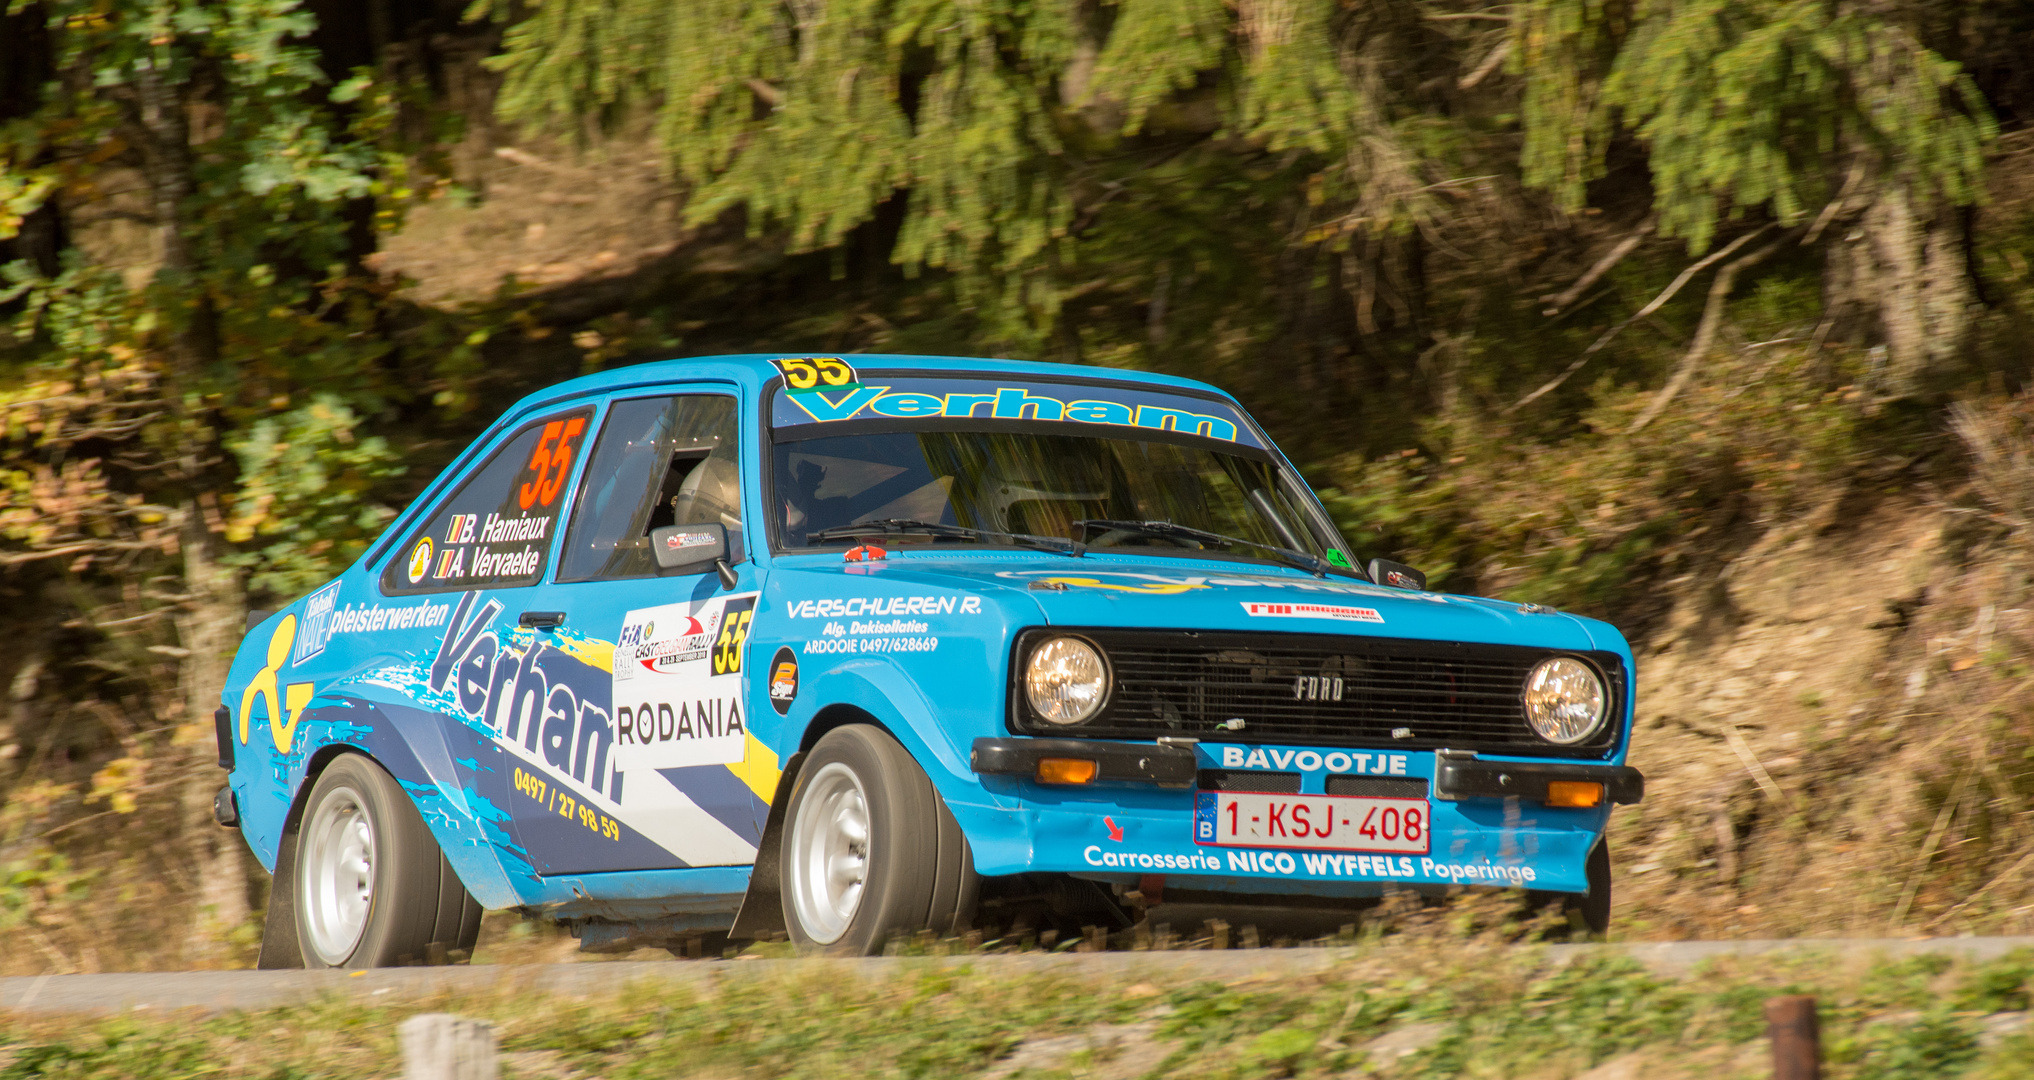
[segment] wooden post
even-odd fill
[[[1815,997],[1795,995],[1770,998],[1765,1002],[1764,1011],[1769,1027],[1773,1065],[1772,1080],[1820,1080],[1819,1032]]]
[[[491,1026],[483,1021],[469,1020],[443,1013],[418,1014],[401,1024],[398,1031],[404,1062],[404,1080],[497,1080],[495,1041]]]

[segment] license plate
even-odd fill
[[[1196,797],[1195,840],[1201,845],[1425,854],[1429,851],[1430,805],[1425,799],[1264,794],[1239,792],[1199,792]]]

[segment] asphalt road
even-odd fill
[[[0,978],[0,1009],[33,1012],[101,1012],[197,1009],[212,1011],[274,1007],[306,1001],[326,994],[406,1000],[447,994],[507,990],[574,995],[610,990],[634,980],[699,981],[780,975],[794,965],[831,964],[844,977],[877,978],[930,966],[964,964],[1013,972],[1076,970],[1099,981],[1230,979],[1256,974],[1303,974],[1327,968],[1349,953],[1336,947],[1257,950],[984,955],[931,958],[824,959],[620,962],[384,969],[352,973],[327,971],[233,971],[64,975]],[[1983,961],[2034,945],[2034,937],[1912,939],[1811,939],[1548,946],[1548,954],[1556,963],[1591,950],[1620,950],[1663,974],[1682,974],[1710,957],[1806,951],[1893,957],[1932,953]]]

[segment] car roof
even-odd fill
[[[956,375],[997,375],[1030,376],[1054,379],[1103,379],[1219,396],[1233,401],[1233,397],[1221,389],[1196,380],[1146,371],[1017,360],[898,354],[788,352],[687,357],[629,365],[561,382],[527,395],[503,415],[507,419],[554,400],[683,380],[711,379],[731,382],[757,390],[779,374],[772,361],[793,357],[836,356],[860,370],[886,369],[952,373]]]

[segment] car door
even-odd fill
[[[412,528],[389,558],[379,578],[379,590],[389,598],[429,595],[441,603],[430,605],[433,641],[410,667],[382,672],[377,681],[402,691],[415,708],[383,700],[378,706],[418,754],[441,746],[462,786],[475,796],[469,807],[498,847],[519,847],[508,824],[515,788],[523,774],[503,749],[521,734],[516,723],[528,718],[511,706],[536,688],[524,677],[521,659],[533,629],[517,626],[546,573],[571,475],[595,417],[592,405],[580,405],[543,414],[514,429]],[[544,708],[565,709],[568,701],[545,687]]]
[[[538,743],[552,769],[569,769],[572,795],[602,819],[597,830],[548,800],[515,799],[515,828],[541,874],[752,864],[768,804],[746,779],[743,764],[750,755],[743,648],[758,596],[752,567],[743,559],[738,400],[730,391],[627,396],[610,402],[573,501],[553,583],[541,589],[542,604],[563,617],[559,632],[607,668],[609,715],[605,732],[578,726],[569,747],[546,731]],[[649,531],[663,526],[716,523],[727,528],[737,587],[726,589],[715,571],[674,574],[660,570],[649,546]],[[610,814],[619,830],[646,838],[657,850],[603,840]],[[610,779],[604,791],[576,784],[580,773],[599,774],[604,766]]]

